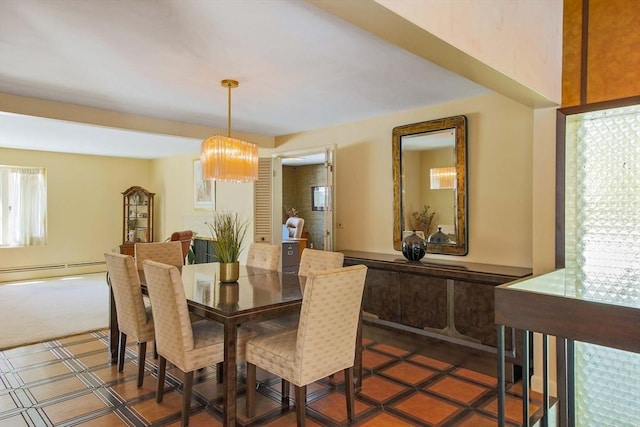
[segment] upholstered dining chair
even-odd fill
[[[281,249],[279,245],[273,245],[266,243],[252,243],[248,249],[246,262],[246,266],[266,269],[271,270],[277,270],[279,266]]]
[[[172,233],[170,237],[170,241],[180,241],[182,246],[183,264],[189,253],[189,249],[191,245],[194,235],[193,231],[189,230],[185,230],[183,231],[177,231]]]
[[[156,334],[156,344],[159,357],[156,399],[159,404],[163,401],[164,384],[166,371],[166,362],[169,361],[184,373],[182,412],[182,426],[188,426],[194,371],[223,361],[224,333],[222,324],[214,321],[202,320],[192,323],[190,317],[180,272],[177,267],[145,259],[143,266],[147,286],[155,314],[153,318]],[[239,360],[244,360],[246,341],[255,335],[249,330],[239,327],[237,342]]]
[[[182,268],[184,263],[184,259],[182,247],[182,243],[179,241],[169,241],[165,242],[160,242],[138,243],[134,244],[134,251],[137,269],[141,272],[143,269],[143,262],[147,259]]]
[[[112,253],[105,253],[108,275],[115,303],[119,328],[118,371],[123,372],[127,336],[138,343],[138,379],[137,386],[142,388],[144,376],[145,359],[147,342],[154,340],[154,328],[151,307],[144,305],[138,273],[136,269],[134,260],[131,256]]]
[[[288,401],[289,383],[295,385],[296,412],[298,426],[305,426],[306,385],[343,370],[345,375],[346,403],[349,420],[354,419],[354,382],[353,369],[355,358],[356,339],[367,268],[364,264],[328,270],[309,272],[304,291],[299,323],[297,329],[261,335],[248,341],[246,348],[247,373],[246,384],[246,413],[249,418],[254,416],[255,391],[256,387],[256,366],[282,377],[283,395]]]
[[[336,252],[305,248],[302,253],[298,273],[302,289],[305,284],[305,277],[312,271],[320,271],[338,268],[343,266],[344,258],[344,254],[340,252]],[[255,330],[260,333],[267,331],[294,329],[298,324],[299,316],[297,313],[260,322],[252,325]]]
[[[310,271],[319,270],[324,270],[342,267],[344,260],[344,254],[340,252],[326,251],[315,249],[305,248],[302,253],[298,273],[299,276],[307,276]]]

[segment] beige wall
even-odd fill
[[[334,15],[414,54],[518,102],[536,108],[546,108],[560,104],[560,82],[562,51],[562,0],[458,0],[449,2],[434,0],[354,0],[346,1],[322,0],[306,0]]]
[[[473,262],[531,267],[532,261],[532,150],[534,110],[497,94],[488,95],[324,129],[277,138],[277,152],[292,151],[335,143],[337,147],[336,159],[335,222],[344,224],[344,228],[335,230],[335,249],[348,249],[397,254],[393,249],[393,234],[391,133],[394,126],[463,114],[468,117],[469,239],[469,255],[463,258],[451,257]],[[446,256],[428,255],[435,258],[446,258]]]
[[[213,210],[209,209],[195,209],[193,193],[193,161],[198,158],[199,153],[194,153],[154,160],[151,169],[151,186],[157,194],[157,221],[156,234],[165,239],[174,231],[186,229],[193,229],[206,237],[210,237],[208,227],[203,223],[211,218]],[[215,183],[215,210],[220,211],[238,212],[244,220],[248,218],[251,222],[245,241],[245,245],[253,241],[253,183],[241,184]],[[244,261],[246,254],[246,250],[241,254],[240,261]]]
[[[336,222],[344,223],[344,228],[335,230],[335,249],[352,249],[395,254],[392,241],[393,213],[392,205],[391,132],[394,126],[461,114],[467,115],[469,122],[469,256],[448,258],[475,262],[532,267],[533,148],[534,110],[497,94],[492,94],[433,107],[428,107],[350,124],[277,138],[278,150],[261,150],[261,157],[268,157],[274,152],[285,152],[336,144]],[[151,187],[157,194],[157,234],[163,237],[184,226],[186,217],[205,217],[212,212],[193,209],[192,178],[192,162],[198,154],[186,155],[152,161]],[[216,184],[216,205],[218,210],[234,210],[251,217],[253,210],[253,184]],[[553,133],[549,134],[540,138],[553,145]],[[553,218],[553,205],[547,215]],[[441,255],[428,255],[435,258],[447,258]]]
[[[380,4],[464,52],[530,88],[556,103],[561,99],[562,46],[560,42],[562,35],[563,0],[482,0],[460,0],[452,1],[430,0],[413,1],[407,0],[375,0]]]
[[[117,251],[122,241],[122,223],[123,201],[121,193],[133,185],[139,185],[154,191],[150,186],[151,161],[22,150],[0,148],[1,164],[47,167],[48,193],[48,241],[46,247],[0,248],[0,269],[93,262],[104,262],[104,252]],[[106,270],[102,264],[94,267],[49,270],[21,273],[0,273],[0,282],[25,278],[72,274]]]

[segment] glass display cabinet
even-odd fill
[[[137,186],[133,186],[123,192],[123,229],[122,244],[119,251],[123,254],[134,256],[134,244],[138,242],[152,242],[154,233],[154,194],[141,187]]]

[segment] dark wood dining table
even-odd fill
[[[219,283],[219,263],[204,263],[183,266],[181,272],[188,306],[190,311],[198,315],[221,323],[224,327],[223,394],[223,426],[236,426],[237,330],[240,325],[250,322],[258,322],[292,314],[300,311],[304,286],[306,278],[299,275],[243,266],[240,267],[240,277],[236,283]],[[111,294],[110,303],[110,362],[116,364],[119,332],[114,300]],[[360,322],[358,333],[355,359],[354,376],[356,391],[360,391],[362,376],[362,331]],[[140,278],[143,294],[147,293],[144,275],[141,271]]]

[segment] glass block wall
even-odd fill
[[[640,106],[633,106],[567,117],[566,143],[566,186],[565,261],[567,276],[566,293],[579,298],[631,306],[640,307]],[[576,343],[576,422],[578,426],[640,426],[640,355],[590,344]],[[628,325],[637,329],[639,325]]]

